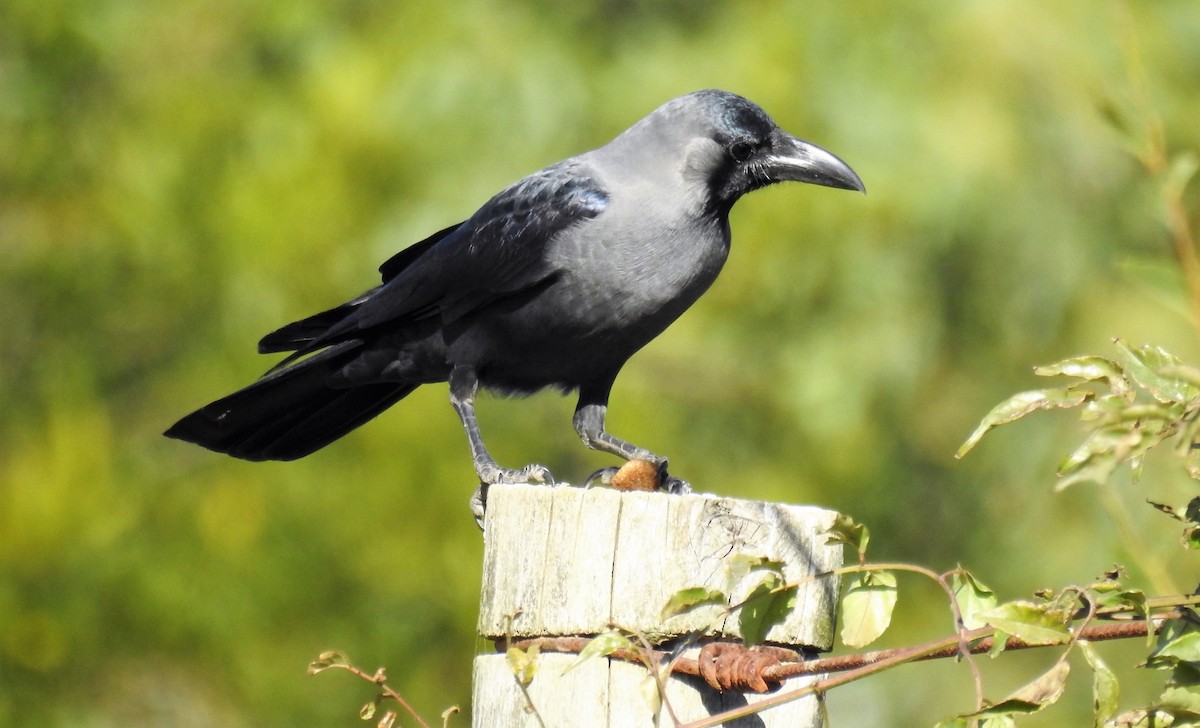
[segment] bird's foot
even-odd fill
[[[673,476],[667,475],[664,470],[664,480],[660,487],[661,490],[674,495],[684,495],[692,493],[693,490],[689,482]]]
[[[478,526],[482,530],[485,516],[488,490],[491,485],[498,484],[534,484],[555,485],[555,479],[548,468],[539,464],[531,464],[522,468],[513,470],[499,467],[494,465],[482,468],[478,472],[480,483],[473,495],[470,502],[470,507]]]
[[[555,479],[548,468],[539,464],[531,464],[519,469],[509,469],[496,466],[486,466],[478,471],[481,483],[490,485],[495,484],[538,484],[555,485]]]
[[[622,491],[647,491],[660,490],[671,494],[680,495],[693,492],[690,485],[685,481],[668,474],[665,459],[658,463],[634,459],[619,467],[610,467],[597,470],[588,477],[583,484],[584,488],[596,485],[606,485]]]

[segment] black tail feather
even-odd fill
[[[384,383],[335,388],[328,386],[329,373],[345,361],[343,356],[326,356],[322,353],[272,373],[247,387],[212,403],[184,417],[165,432],[166,436],[190,442],[246,460],[293,460],[314,452],[368,421],[414,390],[417,385],[406,383]]]
[[[378,291],[377,287],[341,305],[286,325],[264,336],[258,343],[258,350],[260,354],[288,351],[298,351],[309,347],[326,336],[335,325],[340,323],[364,302],[368,300]]]

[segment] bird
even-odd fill
[[[488,486],[500,483],[556,483],[548,467],[536,463],[513,469],[500,466],[487,449],[476,418],[475,401],[479,389],[520,397],[549,387],[578,395],[573,427],[586,447],[655,467],[663,490],[687,493],[689,484],[667,472],[668,459],[610,434],[605,426],[610,390],[625,363],[688,309],[713,283],[727,259],[731,242],[729,210],[745,193],[790,180],[866,193],[863,183],[850,166],[829,151],[785,132],[756,103],[728,91],[708,88],[667,101],[606,144],[536,171],[497,193],[468,218],[399,251],[379,267],[381,283],[345,303],[279,328],[260,339],[259,353],[291,353],[254,382],[183,417],[163,434],[248,461],[293,460],[321,449],[380,414],[422,385],[447,382],[450,402],[463,424],[479,486],[471,508],[482,525]],[[617,473],[615,466],[598,472],[602,481]]]

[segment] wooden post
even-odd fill
[[[680,496],[641,492],[519,485],[491,487],[488,498],[482,593],[478,632],[485,639],[594,635],[613,625],[640,632],[655,644],[709,626],[722,609],[712,605],[664,620],[660,614],[673,593],[698,585],[719,589],[741,600],[761,578],[760,572],[731,587],[725,563],[735,555],[761,556],[783,562],[787,581],[841,566],[841,547],[826,544],[822,534],[837,514],[819,508],[738,500],[702,494]],[[546,728],[578,726],[671,726],[665,707],[656,707],[654,682],[644,667],[618,660],[593,658],[564,674],[577,655],[544,653],[537,656],[536,674],[525,695],[502,653],[480,654],[474,659],[473,724],[476,728],[539,727],[538,717],[526,709],[531,700]],[[769,643],[809,650],[829,650],[833,641],[837,583],[833,577],[813,581],[799,590],[794,614],[767,634]],[[665,694],[680,721],[694,720],[762,699],[753,693],[715,691],[698,678],[671,677]],[[823,725],[819,700],[809,696],[726,726],[819,728]],[[728,619],[715,630],[719,638],[739,638],[736,619]],[[795,678],[781,688],[793,688],[813,678]]]

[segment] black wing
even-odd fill
[[[330,345],[362,337],[364,330],[387,324],[437,317],[445,324],[503,298],[541,286],[559,273],[545,260],[549,241],[568,228],[598,216],[607,206],[608,194],[584,163],[568,159],[525,178],[497,194],[465,222],[447,228],[393,256],[380,267],[383,284],[338,307],[284,327],[264,337],[259,346],[261,352],[291,350],[295,353],[275,366],[280,368],[307,354]]]
[[[553,165],[518,182],[492,198],[475,215],[419,254],[403,261],[403,267],[348,318],[360,330],[399,320],[437,316],[447,323],[502,298],[537,287],[558,273],[547,261],[546,250],[551,240],[565,229],[597,216],[607,207],[608,195],[583,163],[570,161]]]

